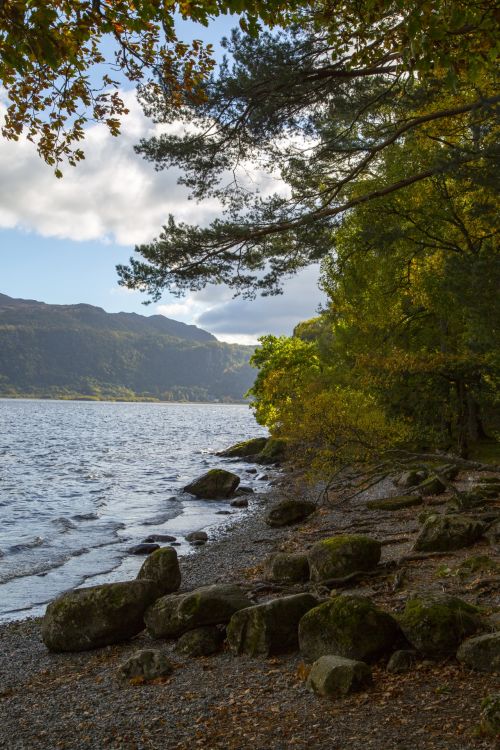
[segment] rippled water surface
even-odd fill
[[[188,552],[183,536],[191,530],[219,526],[229,518],[216,512],[229,509],[227,502],[199,501],[182,492],[182,487],[194,477],[213,467],[225,464],[212,453],[244,438],[262,434],[248,407],[241,405],[167,404],[0,400],[0,620],[15,619],[41,613],[46,602],[61,592],[74,587],[134,576],[143,559],[126,553],[128,548],[153,533],[172,533],[181,542],[180,553]],[[226,467],[244,475],[245,463],[226,462]],[[244,481],[247,485],[256,479],[248,474]]]

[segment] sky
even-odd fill
[[[216,207],[189,201],[185,188],[177,185],[179,174],[175,169],[158,172],[133,151],[133,147],[140,139],[156,132],[155,126],[144,117],[131,87],[123,93],[131,113],[123,120],[122,133],[118,138],[111,137],[103,125],[89,125],[83,146],[87,158],[75,168],[66,166],[62,180],[55,179],[51,169],[40,160],[33,145],[23,140],[15,143],[0,139],[0,292],[13,297],[34,299],[53,304],[87,303],[99,306],[110,312],[125,311],[148,315],[159,313],[209,330],[221,340],[233,343],[255,343],[260,335],[271,333],[277,335],[290,334],[298,321],[315,316],[322,297],[317,287],[318,267],[311,267],[286,282],[283,295],[250,301],[237,298],[224,286],[213,286],[181,298],[165,293],[159,302],[144,306],[147,296],[118,286],[115,265],[128,262],[136,243],[152,241],[171,212],[177,219],[193,223],[207,223],[216,213]],[[218,42],[236,24],[230,17],[214,20],[207,30],[190,22],[182,25],[184,39],[199,38],[215,43],[217,57],[221,54]]]

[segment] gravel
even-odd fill
[[[0,627],[0,747],[9,750],[119,750],[191,750],[198,747],[207,749],[268,750],[311,749],[348,750],[464,750],[494,747],[494,740],[473,733],[479,720],[481,698],[494,691],[494,676],[472,674],[453,661],[444,665],[421,661],[413,671],[400,675],[389,674],[382,663],[374,666],[374,685],[366,691],[336,700],[317,699],[305,686],[306,668],[298,654],[263,660],[231,656],[226,650],[212,657],[188,659],[175,652],[173,642],[154,641],[144,633],[128,643],[84,653],[50,655],[41,642],[39,618],[6,624]],[[384,546],[385,559],[408,553],[417,528],[413,508],[390,515],[365,511],[363,495],[353,503],[316,514],[298,527],[271,530],[262,519],[273,499],[272,495],[250,499],[250,510],[221,537],[181,559],[182,591],[214,582],[238,581],[256,589],[264,559],[273,551],[303,549],[321,537],[345,529],[371,528],[375,537],[391,542]],[[117,679],[116,668],[137,649],[161,647],[177,666],[172,676],[147,684],[130,684]],[[401,609],[406,591],[392,594],[386,582],[379,586],[372,579],[355,590],[372,594],[382,605]],[[430,580],[427,562],[412,567],[412,584]],[[384,492],[379,488],[371,497]]]

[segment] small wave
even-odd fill
[[[145,526],[160,525],[178,515],[178,513],[173,513],[171,512],[161,513],[149,519],[142,521],[141,525]]]
[[[77,528],[76,524],[69,519],[64,517],[58,517],[60,518],[52,519],[51,523],[56,526],[60,528],[63,532],[63,533],[73,529]]]
[[[44,544],[45,540],[43,537],[38,536],[33,539],[29,541],[16,544],[9,547],[8,552],[15,553],[24,551],[38,547]]]
[[[77,514],[73,516],[72,517],[73,520],[78,521],[83,521],[96,520],[99,518],[98,514],[93,512],[88,512],[90,513]]]

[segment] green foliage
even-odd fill
[[[220,343],[206,331],[158,316],[145,317],[132,314],[108,314],[99,308],[86,305],[54,306],[30,301],[16,300],[0,295],[0,395],[57,398],[83,398],[88,400],[242,401],[255,373],[248,362],[254,348]]]

